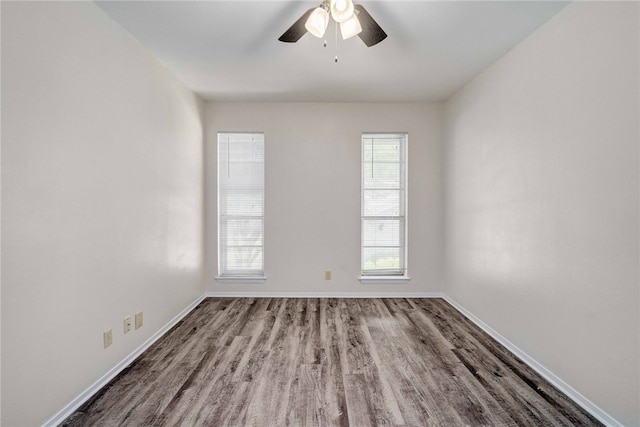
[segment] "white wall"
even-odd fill
[[[2,307],[2,259],[1,255],[2,241],[2,196],[1,198],[2,190],[2,179],[1,166],[0,169],[0,425],[2,418],[2,386],[1,388],[2,380],[1,370],[2,362],[2,341],[1,336],[2,326],[1,321],[2,317],[1,313]],[[2,122],[1,118],[2,106],[2,102],[0,102],[0,166],[2,161],[2,143],[1,145],[2,137]],[[2,69],[2,56],[0,51],[0,81],[1,83]],[[1,23],[0,26],[0,47],[2,44]],[[2,6],[0,3],[0,23],[2,18]],[[0,101],[1,99],[1,94],[2,90],[0,84]]]
[[[442,290],[441,265],[441,106],[437,104],[394,104],[206,103],[206,250],[207,290],[213,292],[252,293],[267,292],[331,294],[344,293],[417,293],[438,292]],[[385,132],[406,131],[409,135],[409,205],[408,212],[409,234],[408,263],[410,284],[364,285],[358,281],[360,270],[360,144],[362,132]],[[216,147],[218,131],[265,131],[265,222],[265,271],[268,278],[264,284],[225,284],[216,282],[217,266]],[[332,281],[324,281],[324,270],[333,271]]]
[[[639,425],[639,348],[639,167],[639,4],[635,2],[576,2],[565,9],[446,103],[445,169],[446,291],[451,297],[626,426]]]
[[[91,2],[2,2],[2,426],[40,425],[135,349],[205,291],[202,278],[202,113],[203,103],[142,48],[134,39]],[[145,326],[124,336],[123,317],[143,309]],[[103,350],[102,332],[113,327],[113,346]]]

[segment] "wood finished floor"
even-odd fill
[[[442,299],[210,298],[204,301],[117,377],[62,424],[68,426],[197,426],[369,426],[378,425],[419,426],[586,426],[602,425],[473,324]]]

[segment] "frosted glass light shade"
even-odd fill
[[[341,23],[345,21],[351,17],[354,13],[354,6],[352,0],[331,0],[330,7],[331,15],[336,22]]]
[[[362,29],[361,25],[355,13],[349,18],[340,24],[340,28],[343,40],[345,40],[354,36],[360,33]]]
[[[305,27],[307,31],[316,37],[322,38],[325,32],[328,25],[329,19],[329,12],[322,7],[318,7],[311,13],[305,24]]]

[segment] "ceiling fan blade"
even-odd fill
[[[308,18],[315,8],[312,8],[307,11],[287,30],[280,36],[278,40],[284,42],[290,43],[294,43],[298,41],[307,31],[305,27],[305,24]]]
[[[375,45],[385,39],[387,35],[361,4],[356,5],[354,4],[355,9],[359,12],[357,16],[362,28],[362,32],[358,34],[361,40],[369,47]]]

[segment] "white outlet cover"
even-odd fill
[[[112,343],[112,329],[110,329],[106,331],[105,330],[103,336],[104,344],[104,348],[105,348],[109,347]]]
[[[128,316],[124,318],[124,332],[125,334],[131,331],[132,327],[132,317],[130,316]]]

